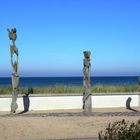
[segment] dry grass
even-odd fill
[[[83,87],[81,86],[71,86],[59,85],[57,85],[55,86],[38,87],[33,87],[33,93],[35,94],[42,93],[46,94],[51,93],[83,93]],[[94,93],[99,93],[103,92],[107,93],[112,92],[140,92],[140,86],[136,85],[126,86],[111,86],[95,85],[97,86],[92,86],[91,88],[91,92]],[[1,95],[4,94],[11,94],[12,90],[12,87],[11,86],[7,86],[3,87],[1,85],[0,89],[0,93]],[[20,87],[19,89],[19,93],[23,94],[27,93],[28,89],[27,87]]]

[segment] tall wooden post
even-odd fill
[[[12,28],[14,29],[9,30],[11,29],[7,29],[7,30],[9,34],[9,38],[12,42],[12,45],[10,45],[10,51],[11,61],[11,65],[13,69],[13,73],[11,78],[12,80],[12,90],[13,88],[12,94],[12,98],[11,109],[11,113],[15,113],[18,107],[17,103],[16,103],[18,95],[19,89],[19,82],[18,67],[18,49],[16,48],[15,41],[17,37],[16,30],[16,28]],[[15,54],[15,60],[14,60],[13,56],[14,57]]]
[[[83,78],[83,85],[84,89],[83,96],[83,109],[84,113],[88,114],[89,113],[92,111],[92,100],[91,96],[90,83],[90,66],[91,66],[90,62],[90,58],[91,52],[89,51],[84,51],[84,55],[83,66],[84,64],[83,73],[84,77]]]

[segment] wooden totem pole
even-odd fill
[[[83,76],[84,74],[83,81],[84,90],[83,95],[83,107],[84,113],[89,114],[92,110],[92,101],[91,97],[90,84],[90,66],[91,66],[90,62],[90,58],[91,52],[89,51],[84,51],[84,57],[85,57],[83,61],[84,68],[83,69]]]
[[[16,28],[12,28],[14,29],[9,30],[11,29],[7,29],[9,37],[9,39],[12,41],[12,45],[10,45],[10,53],[11,61],[11,65],[13,69],[13,73],[11,78],[12,80],[12,90],[13,88],[12,94],[12,98],[11,109],[11,113],[15,113],[18,107],[17,103],[16,103],[19,91],[19,82],[18,67],[18,49],[16,48],[15,41],[17,37],[16,30]],[[14,61],[14,57],[15,55],[15,59]]]

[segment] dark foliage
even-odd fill
[[[133,123],[128,123],[130,122],[126,121],[123,119],[122,121],[118,121],[111,124],[112,123],[109,123],[107,128],[103,131],[99,132],[98,136],[99,138],[99,140],[140,140],[140,119],[135,123],[131,122]]]

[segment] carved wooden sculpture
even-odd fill
[[[16,47],[15,43],[17,36],[16,32],[16,28],[12,28],[14,29],[9,30],[11,29],[7,29],[7,30],[9,34],[9,38],[12,42],[12,45],[10,45],[10,51],[11,61],[11,65],[13,69],[12,80],[12,86],[13,90],[12,95],[11,112],[11,113],[15,113],[18,107],[17,103],[16,103],[19,90],[19,82],[18,67],[18,49]],[[16,60],[13,59],[13,56],[16,55]]]
[[[83,95],[83,107],[84,113],[90,113],[92,110],[92,103],[91,98],[90,83],[90,65],[91,67],[90,60],[90,56],[91,52],[89,51],[85,51],[84,53],[84,57],[85,57],[83,61],[84,69],[83,67],[83,72],[84,76],[83,81],[84,90]]]

